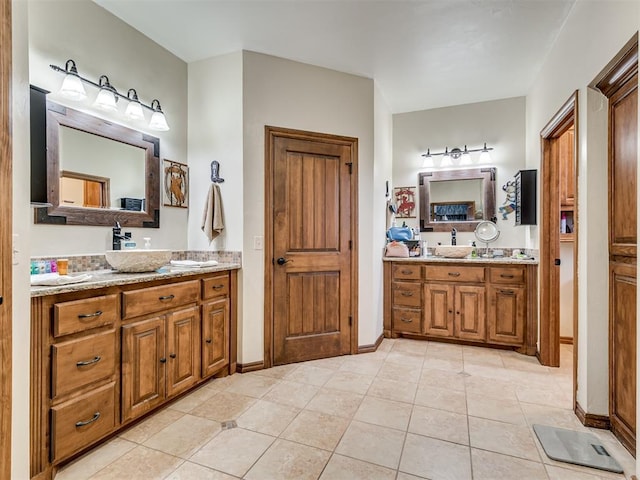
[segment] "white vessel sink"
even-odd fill
[[[438,245],[435,249],[435,255],[444,257],[449,258],[463,258],[471,254],[473,247],[471,246],[445,245]]]
[[[135,249],[129,250],[126,249],[122,250],[109,250],[105,252],[106,259],[110,266],[118,271],[130,273],[151,272],[169,263],[171,259],[171,251],[166,249]]]

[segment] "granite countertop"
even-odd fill
[[[529,257],[523,258],[501,257],[484,258],[480,257],[474,258],[449,258],[431,255],[433,256],[419,257],[383,257],[383,261],[391,262],[398,261],[402,262],[429,263],[450,263],[473,264],[477,264],[481,263],[488,264],[521,264],[538,265],[538,259]]]
[[[91,279],[85,282],[54,286],[31,286],[31,297],[37,297],[95,289],[113,286],[139,283],[172,278],[187,277],[205,273],[211,273],[238,269],[242,268],[240,263],[221,263],[217,265],[208,267],[190,268],[164,267],[155,272],[141,273],[123,273],[113,270],[103,270],[80,272],[79,273],[91,275]]]

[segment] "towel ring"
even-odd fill
[[[219,177],[219,172],[220,166],[219,162],[215,160],[211,162],[211,181],[214,183],[222,183],[225,181],[223,178]]]

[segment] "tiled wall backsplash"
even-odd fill
[[[52,257],[48,256],[40,257],[31,257],[31,261],[38,261],[42,260],[47,261],[62,258],[68,259],[68,272],[72,273],[102,270],[108,270],[112,267],[106,262],[105,255],[73,255]],[[194,251],[183,250],[172,252],[172,260],[189,260],[200,261],[215,260],[221,263],[234,263],[241,264],[242,260],[242,254],[238,251]]]

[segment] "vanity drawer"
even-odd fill
[[[130,318],[175,307],[189,303],[196,302],[199,297],[199,293],[200,285],[198,280],[190,281],[135,290],[122,293],[123,299],[123,318]]]
[[[52,407],[51,412],[51,453],[53,462],[57,462],[71,455],[112,431],[116,424],[116,383],[112,382],[74,400]]]
[[[52,368],[52,398],[64,395],[90,383],[111,377],[115,373],[116,343],[116,333],[114,329],[106,332],[87,336],[79,339],[52,345],[52,353],[51,362]]]
[[[491,283],[508,284],[520,284],[524,283],[525,279],[525,269],[521,267],[491,267],[490,270],[490,279]]]
[[[117,317],[117,304],[118,296],[115,294],[108,295],[54,304],[53,309],[54,316],[53,323],[53,333],[54,337],[58,337],[99,327],[113,324]]]
[[[393,298],[392,302],[394,306],[398,305],[415,307],[420,308],[422,304],[421,291],[422,293],[422,287],[421,283],[397,282],[393,282]]]
[[[397,332],[413,333],[418,334],[422,333],[421,322],[422,314],[422,310],[417,310],[401,308],[392,308],[392,314],[393,330]]]
[[[202,298],[205,299],[228,296],[229,294],[229,275],[226,273],[211,278],[203,279],[202,282]]]
[[[421,280],[421,267],[418,265],[394,264],[392,271],[392,275],[394,280]]]
[[[425,266],[425,279],[429,281],[463,282],[468,282],[479,283],[484,282],[485,276],[485,271],[484,267],[453,266]]]

